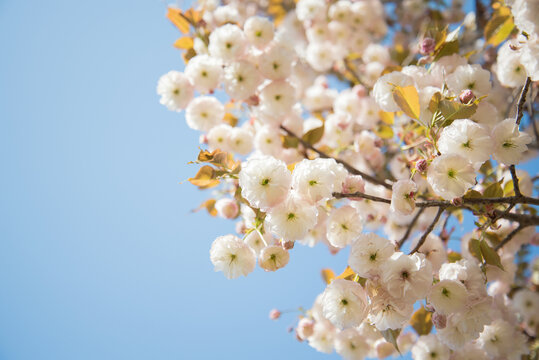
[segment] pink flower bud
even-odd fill
[[[471,90],[467,89],[461,92],[459,96],[459,100],[464,104],[467,104],[475,100],[475,96],[473,92]]]
[[[364,87],[366,86],[360,85],[355,85],[353,89],[357,95],[357,96],[361,98],[367,96],[368,94],[368,90]]]
[[[215,209],[216,209],[219,216],[224,218],[227,219],[231,219],[236,218],[239,213],[239,208],[238,204],[234,200],[227,198],[223,198],[218,200],[215,204]]]
[[[202,144],[206,144],[208,143],[208,139],[206,134],[201,134],[199,137],[199,143]]]
[[[295,242],[293,241],[284,241],[280,244],[282,245],[283,249],[288,250],[293,249],[291,248],[295,248],[294,247]]]
[[[258,95],[252,95],[247,99],[245,100],[246,104],[252,106],[256,106],[258,105],[260,101]]]
[[[421,159],[417,161],[415,165],[416,170],[421,173],[427,170],[428,164],[427,160],[423,159]]]
[[[297,335],[299,339],[304,340],[313,335],[314,329],[314,321],[310,319],[306,318],[302,318],[298,323],[296,330]]]
[[[419,50],[420,54],[424,55],[428,55],[429,54],[435,50],[436,43],[434,39],[428,37],[423,39],[419,46]]]
[[[437,312],[435,312],[432,317],[432,321],[436,329],[444,329],[446,326],[447,320],[446,316]]]
[[[269,318],[272,320],[276,320],[280,317],[281,313],[280,311],[276,309],[272,309],[269,314]]]
[[[458,197],[456,198],[455,198],[451,200],[451,204],[454,206],[459,207],[463,205],[463,201],[462,197]]]
[[[247,228],[244,222],[242,221],[238,221],[235,226],[235,230],[237,234],[245,234],[247,230]]]

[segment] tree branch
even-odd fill
[[[417,244],[414,248],[409,254],[413,254],[419,250],[419,249],[424,243],[429,234],[431,233],[439,219],[441,215],[446,208],[448,206],[440,206],[436,215],[424,234],[422,235]]]
[[[424,208],[420,208],[408,226],[406,231],[402,238],[397,242],[397,247],[400,249],[406,240],[407,240],[411,233],[413,228],[417,222],[422,213],[424,212],[425,208],[423,207]]]
[[[503,247],[505,245],[511,240],[512,240],[515,235],[527,226],[528,225],[518,224],[520,225],[513,230],[495,247],[495,251],[497,251]]]
[[[517,107],[516,122],[517,125],[521,125],[520,124],[523,114],[523,107],[526,101],[526,97],[529,87],[531,83],[531,78],[527,77],[524,85],[522,89]]]
[[[284,131],[290,136],[294,137],[301,143],[304,148],[307,148],[315,152],[322,158],[332,158],[342,165],[351,173],[355,175],[359,175],[363,177],[367,181],[379,185],[383,186],[388,189],[392,189],[392,186],[384,181],[363,172],[355,168],[351,165],[345,161],[334,158],[323,152],[315,148],[310,144],[289,130],[285,127],[281,125],[280,128]]]

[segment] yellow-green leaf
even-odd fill
[[[204,165],[204,166],[200,168],[195,177],[187,179],[189,182],[198,187],[202,189],[210,188],[218,185],[220,180],[215,179],[215,172],[212,167],[208,165]]]
[[[396,86],[393,89],[393,98],[397,104],[406,115],[414,119],[418,120],[420,113],[420,108],[418,92],[414,86],[408,86],[404,87]]]
[[[187,50],[193,47],[194,43],[193,39],[191,37],[185,36],[187,37],[182,37],[177,40],[176,41],[173,45],[174,45],[174,47]]]
[[[393,138],[394,134],[393,130],[390,126],[383,124],[379,124],[374,130],[375,134],[379,137],[383,139],[389,139]]]
[[[189,48],[186,52],[182,54],[182,56],[184,60],[185,64],[187,64],[191,58],[192,60],[192,58],[197,55],[195,50],[193,48]]]
[[[348,266],[347,267],[339,276],[335,277],[335,279],[342,279],[351,280],[355,277],[356,273]]]
[[[459,119],[468,119],[475,113],[477,109],[477,105],[475,102],[470,104],[464,104],[454,101],[444,99],[439,102],[439,110],[443,116],[444,120],[442,124],[435,124],[438,126],[443,126],[441,127],[449,126],[454,120]]]
[[[481,240],[480,245],[481,253],[486,263],[497,267],[503,270],[505,269],[501,263],[501,260],[499,256],[496,251],[489,246],[485,240]]]
[[[473,256],[481,262],[482,262],[481,248],[479,240],[475,239],[471,239],[468,244],[468,248],[471,255]]]
[[[400,353],[400,351],[397,344],[397,339],[401,331],[401,329],[386,329],[388,330],[380,331],[386,341],[392,344],[399,353]]]
[[[387,112],[380,110],[379,112],[379,116],[382,122],[388,125],[393,125],[394,123],[394,113],[392,112]]]
[[[495,46],[499,45],[502,42],[510,35],[513,30],[515,26],[511,12],[511,11],[507,6],[502,6],[495,11],[493,15],[486,25],[484,31],[484,36],[487,43],[488,44]]]
[[[236,126],[238,122],[238,118],[231,113],[230,112],[226,112],[223,121],[233,127],[235,127]]]
[[[291,136],[285,135],[287,136],[282,136],[282,144],[284,148],[297,148],[299,143],[299,142],[298,138]]]
[[[316,144],[319,140],[320,141],[324,133],[324,127],[322,124],[322,126],[311,130],[304,134],[302,138],[304,141],[312,145]]]
[[[414,328],[418,335],[426,335],[430,333],[433,325],[432,320],[432,313],[427,311],[423,306],[414,313],[410,321],[410,325]]]
[[[460,253],[453,251],[449,251],[447,255],[448,259],[449,262],[452,263],[456,262],[462,259],[462,255]]]
[[[182,12],[180,9],[172,8],[174,7],[168,7],[167,17],[182,33],[187,34],[189,31],[190,25],[188,21],[184,18],[181,16]]]
[[[217,216],[217,211],[215,208],[216,199],[209,199],[202,203],[198,208],[194,210],[195,212],[201,209],[206,209],[208,213],[212,216]]]
[[[335,274],[331,269],[327,268],[321,270],[321,274],[322,278],[326,284],[330,284],[333,279],[335,278]]]
[[[484,192],[483,195],[484,197],[489,198],[502,197],[504,193],[504,192],[501,186],[500,182],[495,182],[487,187]]]

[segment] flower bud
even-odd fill
[[[239,208],[238,204],[234,200],[227,198],[223,198],[218,200],[215,204],[215,209],[216,209],[219,216],[222,217],[226,219],[231,219],[236,218],[239,212]]]
[[[199,143],[202,144],[206,144],[208,143],[208,139],[207,134],[201,134],[199,137]]]
[[[463,205],[463,198],[461,197],[456,197],[451,200],[451,204],[456,207],[459,207]]]
[[[429,54],[435,50],[436,43],[434,39],[428,37],[423,39],[419,46],[419,50],[420,54],[424,55],[428,55]]]
[[[297,335],[299,339],[304,340],[313,335],[314,329],[314,321],[310,319],[306,318],[302,318],[298,323],[296,330]]]
[[[421,173],[427,170],[428,164],[427,160],[423,159],[421,159],[417,161],[415,165],[416,170]]]
[[[467,89],[461,92],[459,96],[459,100],[464,104],[467,104],[475,100],[475,96],[473,92],[471,90]]]
[[[269,318],[272,320],[276,320],[280,317],[281,313],[280,311],[276,309],[272,309],[269,314]]]
[[[295,242],[293,241],[284,241],[280,244],[282,245],[283,249],[288,250],[293,249],[291,248],[295,248],[294,247]]]
[[[444,329],[446,326],[447,320],[446,316],[437,312],[435,312],[432,317],[432,321],[436,329]]]
[[[247,228],[244,222],[242,221],[238,221],[235,226],[235,230],[237,234],[245,234],[247,230]]]

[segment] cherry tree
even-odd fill
[[[202,165],[189,181],[200,189],[219,188],[219,196],[200,205],[212,215],[236,221],[236,234],[222,234],[210,246],[210,262],[229,279],[246,276],[258,266],[266,271],[278,271],[291,261],[294,246],[313,246],[322,242],[333,254],[349,246],[350,256],[339,276],[330,269],[321,270],[327,287],[297,319],[295,336],[320,352],[336,352],[345,359],[381,358],[410,351],[414,359],[529,359],[538,357],[539,303],[539,261],[530,257],[531,247],[539,243],[535,228],[539,223],[534,183],[539,177],[524,170],[521,164],[536,159],[539,137],[535,121],[539,75],[539,2],[535,0],[476,0],[471,6],[462,1],[388,0],[199,0],[193,9],[169,8],[167,16],[183,35],[173,44],[184,53],[185,71],[171,71],[160,78],[156,89],[162,104],[172,111],[184,113],[187,126],[199,137],[202,149],[193,163]],[[474,227],[456,233],[454,225],[473,218]],[[278,319],[281,312],[273,309],[269,318]],[[449,238],[458,240],[450,248]]]

